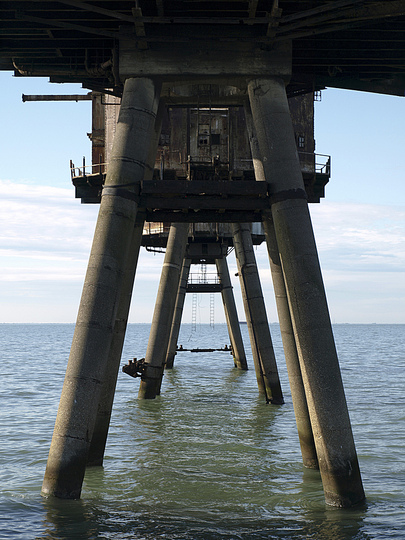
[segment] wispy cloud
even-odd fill
[[[3,255],[21,257],[44,258],[56,260],[79,260],[88,250],[91,242],[97,210],[95,207],[81,206],[79,201],[74,199],[74,190],[41,186],[33,186],[4,181],[0,181],[0,249]]]
[[[73,190],[5,181],[0,181],[0,287],[1,301],[0,321],[73,321],[76,315],[96,221],[99,205],[81,205],[74,197]],[[405,209],[401,207],[336,203],[324,201],[318,205],[311,205],[311,212],[332,318],[335,322],[404,322],[405,284]],[[148,253],[142,248],[139,261],[133,298],[132,321],[147,322],[151,320],[164,255]],[[269,266],[266,248],[263,244],[255,251],[270,321],[276,320]],[[244,315],[233,253],[228,260],[235,295],[241,319]],[[217,299],[218,320],[223,320],[221,302]],[[186,317],[190,307],[186,307]]]
[[[324,266],[353,272],[358,271],[382,271],[396,272],[405,270],[405,207],[366,205],[323,201],[320,205],[311,205],[311,211],[318,247]]]

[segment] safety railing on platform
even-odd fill
[[[143,230],[143,234],[149,235],[160,234],[168,234],[170,229],[170,223],[156,222],[145,222]]]
[[[308,152],[298,152],[299,158],[300,158],[301,166],[308,167],[314,172],[318,174],[326,174],[330,176],[331,170],[331,156],[329,155],[320,154]]]
[[[72,160],[70,160],[70,164],[71,178],[84,178],[91,175],[98,174],[104,174],[107,169],[107,163],[101,162],[97,164],[92,163],[91,165],[86,165],[85,157],[83,157],[82,165],[78,167],[75,166]]]
[[[322,174],[326,174],[330,175],[331,171],[331,156],[327,155],[308,152],[298,152],[301,161],[306,163],[307,166],[310,162],[312,167],[314,167],[314,172]],[[85,177],[94,174],[104,174],[107,169],[107,163],[101,162],[97,164],[86,165],[85,157],[83,157],[82,165],[77,167],[74,164],[72,160],[70,160],[70,164],[71,178],[76,178]],[[315,161],[311,161],[313,157]],[[245,160],[250,162],[252,160]]]
[[[188,284],[211,284],[209,285],[216,284],[220,284],[219,278],[217,273],[210,273],[204,272],[202,273],[190,273],[188,279]]]
[[[331,155],[315,154],[315,171],[316,173],[327,174],[330,176],[331,172]]]

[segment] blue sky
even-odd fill
[[[53,103],[22,103],[21,94],[88,93],[78,85],[50,85],[46,79],[14,78],[11,73],[0,73],[2,83],[0,148],[0,322],[75,322],[98,209],[98,205],[82,205],[75,199],[69,171],[69,159],[79,164],[84,154],[90,163],[90,143],[86,135],[91,129],[91,102]],[[315,132],[318,152],[332,155],[332,178],[321,204],[310,206],[332,321],[338,323],[405,323],[405,207],[404,124],[405,98],[329,89],[322,92],[322,101],[316,104]],[[138,268],[130,317],[130,322],[150,322],[163,258],[142,250]],[[266,250],[262,245],[256,252],[269,318],[274,323],[277,318]],[[231,254],[229,262],[240,318],[244,319],[234,259]],[[209,321],[209,297],[199,295],[198,321]],[[216,298],[216,323],[225,321],[219,294]],[[185,305],[184,322],[191,322],[191,297]]]

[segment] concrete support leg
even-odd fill
[[[228,265],[225,257],[215,260],[220,283],[221,283],[222,287],[221,293],[228,330],[229,335],[232,348],[234,361],[235,365],[238,369],[247,370],[248,368],[240,327],[237,310],[232,288]]]
[[[115,391],[124,341],[134,281],[137,264],[141,243],[144,221],[144,214],[138,211],[137,222],[134,229],[126,270],[123,277],[123,283],[118,306],[117,313],[105,376],[101,391],[96,421],[90,446],[88,457],[87,466],[101,466],[103,463],[104,454],[110,422]]]
[[[264,222],[264,226],[274,289],[280,327],[288,373],[291,392],[299,439],[303,462],[304,466],[308,468],[319,469],[315,445],[308,408],[298,355],[292,324],[283,274],[273,225],[271,220],[269,219]]]
[[[287,292],[293,326],[315,442],[326,502],[335,506],[350,507],[365,499],[337,356],[315,242],[297,153],[284,82],[277,78],[251,80],[248,85],[249,98],[265,174],[272,197],[272,216]]]
[[[292,324],[283,274],[272,219],[266,219],[263,223],[269,257],[274,290],[283,345],[296,421],[302,456],[304,466],[308,468],[319,469],[315,445],[308,408],[298,355]],[[254,128],[250,106],[247,102],[245,106],[246,122],[254,166],[256,181],[266,181],[256,134]]]
[[[173,223],[170,229],[160,282],[156,301],[145,359],[147,366],[146,371],[142,376],[138,397],[142,399],[154,399],[159,392],[169,341],[181,271],[188,239],[188,223]]]
[[[98,409],[99,400],[110,349],[126,263],[137,213],[136,189],[143,177],[160,94],[151,79],[128,79],[125,84],[122,102],[112,154],[103,195],[76,325],[59,408],[41,493],[62,498],[79,498]]]
[[[145,218],[145,211],[139,208],[129,251],[127,263],[123,279],[123,283],[118,306],[117,313],[106,371],[101,393],[96,421],[89,451],[87,466],[102,466],[110,422],[115,391],[127,324],[134,281],[141,243]],[[165,108],[164,102],[160,101],[155,122],[155,127],[148,153],[147,165],[144,172],[144,180],[152,180],[163,115]]]
[[[280,404],[284,403],[268,321],[256,262],[254,254],[249,224],[233,224],[232,229],[235,251],[246,317],[251,343],[259,392],[265,394],[267,402],[274,404]]]
[[[177,296],[174,312],[173,320],[170,333],[169,344],[166,356],[165,365],[165,369],[172,369],[174,365],[174,361],[176,354],[178,339],[181,323],[188,279],[189,273],[190,271],[191,259],[186,258],[183,262],[180,278],[180,281]]]

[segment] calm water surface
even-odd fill
[[[152,401],[137,401],[138,381],[120,372],[104,467],[87,470],[81,501],[64,501],[41,498],[40,491],[73,332],[74,325],[4,325],[0,326],[1,405],[0,410],[0,539],[179,539],[190,540],[233,539],[331,539],[405,539],[405,325],[335,325],[334,330],[367,500],[366,505],[353,511],[325,507],[319,473],[302,468],[298,440],[278,326],[271,327],[286,404],[280,407],[268,405],[258,396],[246,325],[242,327],[250,368],[247,373],[235,370],[229,353],[178,353],[174,370],[165,374],[161,397]],[[185,347],[222,347],[229,342],[225,325],[199,326],[193,333],[190,325],[183,325],[179,342]],[[149,325],[129,325],[122,364],[130,358],[145,356]]]

